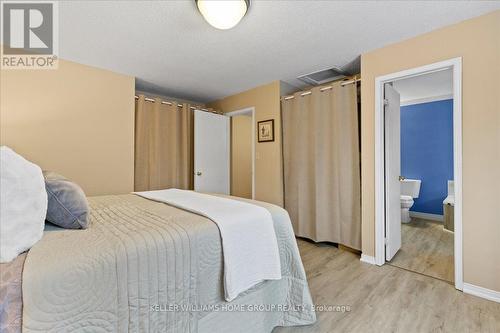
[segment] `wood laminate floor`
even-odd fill
[[[447,282],[388,265],[379,267],[360,262],[359,256],[350,252],[338,249],[330,245],[320,245],[301,240],[297,240],[308,279],[313,300],[316,305],[345,305],[351,307],[349,312],[317,312],[317,322],[313,325],[298,327],[276,328],[272,333],[304,333],[357,332],[451,332],[500,332],[500,304],[460,292]]]
[[[453,283],[454,281],[454,233],[444,230],[443,223],[434,221],[416,218],[412,218],[411,222],[407,224],[402,224],[402,247],[390,262],[389,264],[398,267],[406,269]]]

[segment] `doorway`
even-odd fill
[[[227,113],[225,114],[230,117],[231,122],[230,131],[230,195],[250,199],[255,199],[255,109],[251,107]]]
[[[415,239],[424,239],[423,248],[434,248],[445,245],[446,240],[438,239],[434,247],[429,245],[429,239],[425,240],[426,235],[423,230],[431,235],[436,232],[435,228],[441,228],[440,232],[452,243],[453,261],[453,270],[452,275],[456,289],[462,290],[463,286],[462,259],[462,239],[461,162],[462,158],[461,139],[462,132],[461,117],[461,58],[453,59],[379,77],[375,81],[375,94],[376,140],[375,144],[376,178],[375,190],[376,218],[375,222],[376,232],[376,252],[375,261],[377,265],[382,265],[388,262],[400,267],[406,264],[401,248],[408,250],[403,242],[414,242],[410,246],[418,246]],[[418,179],[406,179],[401,173],[401,152],[400,148],[401,138],[400,128],[401,124],[400,97],[398,86],[400,91],[404,80],[421,80],[432,75],[442,75],[448,70],[451,76],[452,132],[452,187],[446,186],[453,198],[453,209],[446,212],[452,215],[453,221],[453,234],[442,230],[444,225],[432,220],[432,213],[412,214],[413,200],[417,200],[422,186],[429,187],[429,180],[424,184]],[[403,207],[401,190],[408,191],[410,200]],[[420,267],[423,271],[418,273],[440,278],[439,274],[430,273],[425,271],[425,267]],[[428,264],[428,257],[419,262],[423,265]],[[411,265],[402,268],[418,271],[417,269],[410,269]],[[419,265],[417,258],[414,264],[413,268]],[[413,222],[410,229],[410,224],[402,224],[402,222]],[[424,255],[416,250],[415,254]],[[441,204],[446,204],[444,199]]]
[[[386,83],[385,95],[388,102],[385,107],[386,155],[386,191],[396,191],[395,195],[386,195],[387,198],[400,199],[395,208],[388,212],[389,201],[386,205],[386,220],[396,218],[400,234],[401,244],[397,247],[391,242],[386,250],[386,260],[390,265],[442,280],[450,283],[454,282],[453,237],[453,183],[453,112],[452,73],[451,68]],[[388,169],[397,169],[393,177],[387,177]],[[389,156],[394,156],[397,161],[387,161]],[[391,188],[392,184],[388,180],[394,180],[395,187]],[[445,220],[451,222],[446,225]],[[391,137],[394,132],[398,133]]]

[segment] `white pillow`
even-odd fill
[[[6,146],[0,146],[0,263],[8,262],[14,259],[21,253],[31,248],[42,237],[47,209],[47,195],[42,170],[36,165],[28,161]]]

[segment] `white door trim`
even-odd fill
[[[255,199],[255,133],[256,129],[255,124],[255,107],[250,107],[233,111],[224,114],[230,117],[251,113],[252,117],[252,199]],[[230,146],[230,150],[228,151],[231,151],[231,146]],[[230,145],[231,145],[231,139],[230,141]]]
[[[378,266],[385,264],[385,233],[384,170],[384,131],[383,102],[384,84],[390,82],[446,69],[452,69],[453,73],[453,133],[454,167],[455,196],[454,219],[454,249],[455,271],[455,289],[463,290],[462,220],[462,57],[451,59],[386,75],[380,76],[375,78],[375,262]]]

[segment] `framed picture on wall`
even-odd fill
[[[274,119],[270,119],[270,120],[259,121],[257,126],[258,130],[258,142],[273,142],[274,140]]]

